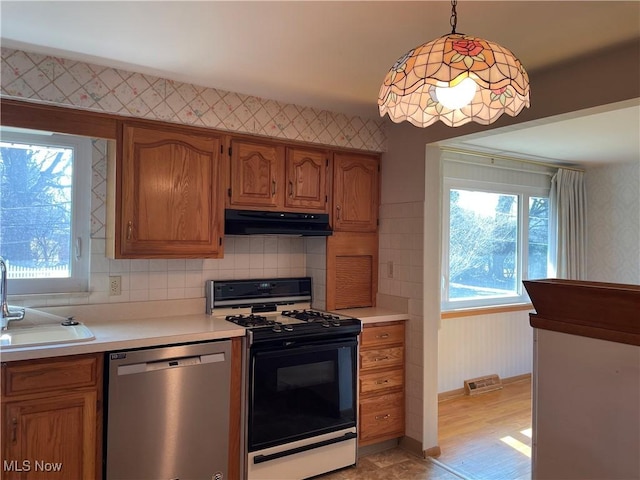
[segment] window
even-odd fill
[[[7,261],[9,294],[76,292],[87,290],[88,284],[89,253],[87,249],[90,227],[89,217],[90,199],[91,145],[88,139],[63,135],[7,130],[3,129],[0,141],[0,255]]]
[[[527,302],[528,298],[522,286],[522,279],[543,278],[547,276],[549,209],[548,189],[535,188],[518,185],[506,185],[462,179],[448,179],[444,181],[443,264],[442,311],[447,310]]]

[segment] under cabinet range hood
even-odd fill
[[[328,214],[261,211],[225,209],[225,234],[230,235],[283,235],[306,236],[327,236],[332,235]]]

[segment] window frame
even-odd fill
[[[65,278],[11,279],[8,282],[8,294],[15,295],[69,293],[88,292],[89,287],[91,215],[92,151],[91,138],[78,136],[14,128],[2,127],[0,131],[2,142],[9,142],[36,145],[73,148],[72,173],[72,205],[70,242],[71,246],[70,259],[71,276]]]
[[[528,235],[523,234],[529,230],[529,198],[534,197],[549,198],[550,189],[546,188],[448,177],[444,177],[442,186],[443,202],[442,224],[441,289],[441,313],[454,312],[460,310],[481,309],[530,303],[529,298],[523,286],[522,281],[528,278]],[[450,202],[451,190],[463,190],[476,191],[496,194],[515,195],[518,199],[517,219],[516,282],[517,290],[515,294],[478,299],[456,300],[449,300],[449,257],[450,235]]]

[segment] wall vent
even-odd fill
[[[474,395],[491,391],[497,390],[502,388],[502,383],[500,378],[497,374],[493,374],[466,380],[464,382],[464,387],[466,395]]]

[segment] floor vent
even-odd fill
[[[497,390],[502,388],[502,383],[499,376],[495,374],[485,376],[466,380],[464,382],[465,393],[468,395],[474,395],[491,391]]]

